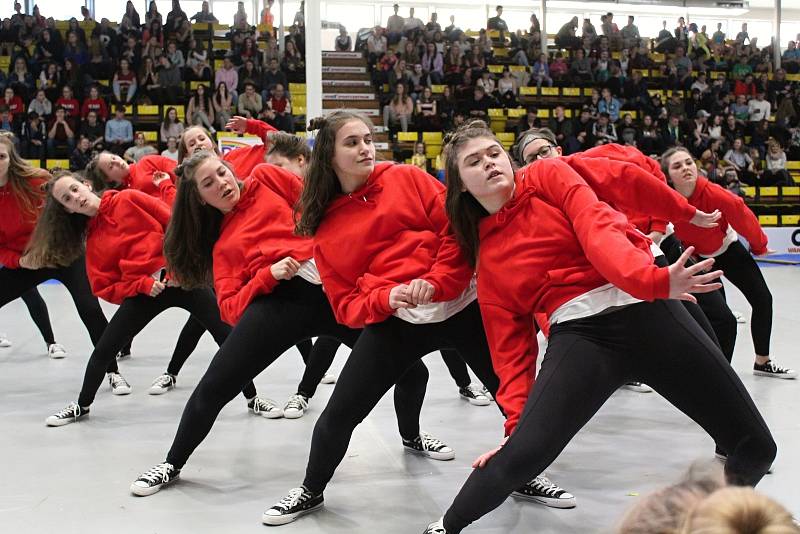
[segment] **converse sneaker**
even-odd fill
[[[443,524],[443,518],[440,519],[433,523],[429,524],[423,534],[448,534]]]
[[[109,383],[111,387],[112,394],[117,395],[126,395],[131,393],[131,387],[120,373],[108,373],[107,375]]]
[[[425,432],[421,431],[419,436],[412,440],[407,440],[403,439],[403,444],[407,451],[427,456],[432,459],[445,461],[454,459],[455,455],[454,450],[436,438]]]
[[[649,393],[653,391],[652,388],[641,382],[631,381],[633,382],[629,382],[622,386],[624,390],[625,389],[641,393]]]
[[[66,357],[67,353],[63,345],[58,343],[54,343],[48,346],[48,354],[51,359],[61,359]]]
[[[728,458],[728,454],[721,449],[720,447],[716,446],[715,449],[715,459],[719,461],[724,464],[726,463]],[[770,466],[766,474],[770,475],[773,474],[773,466]]]
[[[335,384],[336,382],[336,376],[330,373],[325,373],[320,381],[321,384]]]
[[[459,388],[459,394],[461,398],[466,400],[471,404],[477,406],[485,406],[491,404],[490,398],[486,396],[482,387],[474,384],[469,384],[467,387]]]
[[[550,507],[557,508],[573,508],[577,505],[574,496],[558,486],[551,481],[544,475],[540,475],[512,493],[514,497],[525,499]]]
[[[165,462],[155,466],[138,477],[130,486],[130,490],[134,495],[143,496],[148,496],[160,491],[162,487],[173,482],[179,478],[180,474],[180,470],[175,468],[172,464]]]
[[[14,344],[8,338],[5,333],[0,333],[0,348],[7,348],[12,346]]]
[[[765,364],[754,363],[753,372],[754,375],[771,377],[785,379],[795,379],[797,374],[794,370],[781,367],[776,364],[771,360],[768,360]]]
[[[737,322],[737,323],[742,324],[746,323],[747,321],[743,314],[740,312],[734,310],[732,313],[735,318]]]
[[[176,377],[168,373],[164,373],[155,379],[148,391],[149,395],[160,395],[165,393],[176,386]]]
[[[277,526],[292,522],[302,515],[310,513],[323,507],[324,503],[324,498],[323,494],[315,495],[304,486],[301,486],[290,490],[287,496],[282,499],[275,505],[263,513],[262,518],[262,522],[267,525]]]
[[[283,414],[286,419],[296,419],[302,417],[308,408],[308,403],[309,399],[303,395],[299,394],[292,394],[289,398],[283,409]]]
[[[80,407],[77,403],[70,403],[67,407],[56,413],[50,416],[46,420],[46,425],[55,427],[58,426],[62,426],[76,422],[87,415],[90,410],[88,407],[84,408]]]
[[[256,397],[249,401],[247,405],[250,412],[256,415],[260,415],[263,417],[270,419],[276,419],[284,416],[283,411],[277,404],[275,401],[265,398]]]

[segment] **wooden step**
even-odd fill
[[[366,68],[367,62],[363,57],[357,58],[328,58],[322,57],[322,63],[323,67],[362,67]]]
[[[347,65],[343,66],[339,65],[334,66],[326,65],[322,65],[322,72],[323,76],[330,73],[367,73],[367,69],[365,65],[361,66],[357,65]]]
[[[367,85],[351,86],[333,86],[329,85],[327,86],[323,85],[323,94],[340,94],[344,93],[349,94],[362,94],[369,93],[375,95],[369,82],[365,82]]]
[[[363,81],[370,82],[371,80],[370,75],[367,71],[361,72],[322,72],[323,84],[327,81]]]
[[[358,92],[332,92],[324,94],[323,98],[327,100],[348,100],[352,101],[367,100],[377,100],[376,95],[372,92],[364,92],[363,90]]]
[[[350,59],[363,59],[363,52],[345,51],[346,52],[338,51],[322,51],[321,56],[323,59],[328,58],[332,58],[343,59],[341,58]]]
[[[370,110],[380,111],[380,103],[376,100],[333,100],[323,99],[323,103],[322,106],[323,110],[345,109]]]
[[[370,88],[371,86],[371,80],[343,80],[327,79],[322,81],[323,88],[339,87],[340,88],[344,87],[353,88],[351,87]]]

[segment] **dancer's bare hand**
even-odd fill
[[[395,286],[390,290],[389,299],[389,305],[391,309],[410,308],[417,307],[408,301],[408,297],[407,295],[409,286],[405,284],[401,284],[396,286]]]
[[[721,283],[711,283],[724,273],[720,270],[705,272],[711,268],[714,262],[714,258],[709,258],[688,267],[684,266],[694,251],[694,247],[690,246],[685,250],[677,261],[668,267],[670,282],[670,298],[685,300],[696,303],[696,298],[690,293],[706,293],[714,291],[721,287]]]
[[[709,214],[698,209],[693,218],[689,221],[694,225],[703,228],[711,228],[719,226],[717,221],[723,216],[719,210],[717,210]]]
[[[170,176],[166,172],[160,171],[156,171],[153,173],[152,180],[153,184],[157,187],[159,187],[161,183],[166,180],[170,180]]]
[[[430,303],[434,295],[435,287],[430,283],[422,279],[413,279],[408,285],[406,292],[408,302],[415,305],[425,305]]]
[[[291,257],[287,257],[272,265],[270,269],[273,276],[276,280],[288,280],[295,276],[300,268],[300,263]]]
[[[152,298],[156,297],[163,292],[166,286],[166,284],[160,281],[154,281],[154,282],[149,294]]]
[[[225,128],[236,132],[243,135],[246,131],[247,122],[247,118],[242,116],[234,116],[226,123]]]
[[[472,464],[472,468],[483,468],[494,455],[498,453],[505,444],[509,437],[506,437],[497,447],[479,456]]]

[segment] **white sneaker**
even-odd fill
[[[66,357],[67,353],[64,346],[58,343],[55,343],[48,346],[48,354],[51,359],[61,359]]]
[[[12,342],[8,339],[5,333],[0,333],[0,348],[7,348],[12,346]]]
[[[438,439],[423,431],[420,431],[420,435],[413,440],[402,440],[405,450],[413,453],[425,455],[432,459],[445,461],[454,459],[455,455],[454,450]]]
[[[138,477],[131,485],[130,490],[134,495],[143,496],[149,496],[159,491],[165,486],[172,483],[178,479],[180,475],[180,471],[171,464],[164,462],[155,466]]]
[[[742,324],[746,323],[747,321],[744,315],[740,312],[736,311],[732,311],[732,313],[736,319],[737,323]]]
[[[90,413],[89,412],[89,408],[82,408],[76,403],[70,403],[67,407],[56,413],[50,416],[46,420],[46,425],[51,427],[62,426],[76,422]]]
[[[467,387],[459,389],[459,394],[461,398],[466,400],[471,404],[477,406],[486,406],[491,404],[491,399],[483,387],[475,384],[469,384]]]
[[[256,397],[248,402],[248,408],[251,413],[270,419],[275,419],[283,417],[283,410],[278,406],[276,402],[270,399],[258,397]]]
[[[320,381],[321,384],[335,384],[336,382],[336,376],[330,373],[325,373]]]
[[[438,520],[428,525],[426,529],[423,534],[448,534],[443,524],[443,517]]]
[[[111,387],[112,394],[117,395],[126,395],[131,393],[131,387],[120,373],[108,373],[107,375],[109,383]]]
[[[176,377],[168,373],[164,373],[155,379],[148,391],[149,395],[160,395],[165,393],[176,386]]]
[[[283,414],[286,419],[296,419],[302,417],[308,408],[308,398],[300,394],[292,394],[289,398],[283,409]]]
[[[635,382],[629,382],[622,386],[623,389],[625,389],[641,393],[649,393],[653,391],[650,387],[643,383],[633,381]]]

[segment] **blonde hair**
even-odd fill
[[[696,505],[690,512],[679,534],[799,534],[800,528],[794,522],[792,516],[781,504],[749,487],[727,487],[716,491]]]

